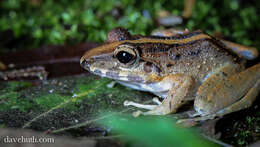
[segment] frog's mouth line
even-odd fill
[[[139,82],[144,82],[144,79],[137,75],[129,74],[126,75],[125,73],[119,71],[117,72],[118,71],[113,71],[106,69],[98,69],[94,67],[91,67],[91,64],[85,60],[81,60],[81,64],[80,62],[81,67],[82,67],[92,73],[99,76],[104,77],[110,78],[116,80],[126,81]]]
[[[108,70],[107,69],[105,70],[93,69],[95,70],[90,70],[91,73],[104,77],[110,78],[116,80],[126,81],[139,82],[143,82],[144,80],[144,79],[138,76],[129,74],[130,75],[126,75],[119,72],[121,71],[117,72]]]

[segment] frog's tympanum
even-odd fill
[[[256,58],[258,54],[257,50],[253,48],[247,47],[230,42],[215,38],[201,31],[195,31],[191,32],[185,31],[177,33],[172,36],[150,36],[132,35],[126,30],[122,28],[115,28],[108,33],[107,42],[103,45],[87,51],[81,59],[81,66],[91,72],[97,75],[114,79],[126,86],[139,90],[151,92],[164,99],[161,102],[155,99],[156,105],[144,105],[129,101],[125,101],[124,105],[130,105],[150,110],[146,112],[137,111],[136,115],[163,115],[176,112],[178,108],[190,100],[194,100],[194,108],[196,112],[191,117],[200,116],[192,119],[196,121],[210,119],[249,107],[256,98],[260,90],[260,63],[245,69],[245,62]]]

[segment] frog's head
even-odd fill
[[[81,59],[81,66],[91,72],[99,76],[111,78],[116,80],[136,82],[145,82],[152,78],[156,78],[161,71],[156,65],[151,62],[145,60],[142,55],[142,49],[135,43],[133,43],[133,40],[137,40],[134,37],[129,34],[127,30],[121,28],[117,28],[112,30],[108,34],[107,39],[107,43],[103,45],[93,49],[87,51]]]

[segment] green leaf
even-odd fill
[[[164,117],[154,117],[156,116],[148,117],[141,117],[135,118],[131,116],[121,115],[112,115],[104,120],[100,121],[100,122],[113,130],[115,130],[121,134],[125,134],[127,139],[132,139],[133,141],[137,141],[147,146],[152,147],[173,147],[171,146],[201,147],[218,146],[212,143],[198,135],[194,130],[190,129],[182,128],[176,125],[174,121],[168,118]]]

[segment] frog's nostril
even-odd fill
[[[81,58],[80,63],[81,67],[82,67],[87,70],[89,70],[90,66],[90,62],[87,61],[83,58]]]

